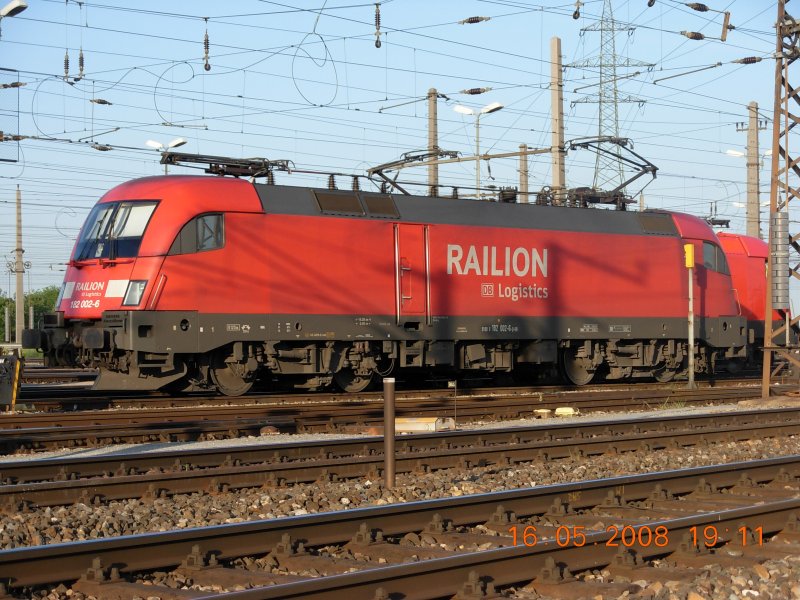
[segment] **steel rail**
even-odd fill
[[[22,502],[38,505],[60,505],[81,501],[87,503],[139,497],[157,497],[180,493],[215,492],[262,486],[275,487],[289,482],[308,483],[323,479],[380,478],[384,461],[382,456],[356,456],[345,459],[326,459],[257,465],[220,467],[188,471],[176,470],[165,473],[120,476],[73,481],[36,483],[0,487],[0,504],[10,508]],[[517,444],[473,448],[469,447],[401,454],[396,457],[396,473],[424,472],[457,467],[506,465],[535,460],[551,460],[575,455],[594,456],[606,453],[679,447],[697,444],[699,439],[710,441],[731,439],[732,434],[739,433],[738,440],[751,439],[755,436],[773,436],[790,433],[800,433],[800,424],[767,425],[719,429],[699,432],[635,434],[622,438]]]
[[[194,394],[176,397],[157,392],[144,395],[140,393],[96,391],[86,388],[26,384],[22,390],[20,402],[31,404],[40,409],[58,407],[66,411],[82,410],[86,408],[175,408],[184,407],[188,404],[192,406],[302,404],[320,403],[377,402],[381,400],[382,394],[378,391],[369,391],[352,394],[324,392],[312,393],[282,392],[276,393],[253,393],[238,397]],[[686,384],[642,382],[625,384],[602,384],[577,388],[573,386],[559,385],[472,387],[457,387],[457,394],[459,401],[474,397],[499,399],[530,396],[546,403],[555,399],[589,396],[619,401],[631,399],[631,391],[635,396],[651,393],[653,400],[673,398],[677,395],[686,395]],[[419,399],[423,397],[442,400],[453,399],[453,391],[439,389],[401,389],[396,391],[397,399]],[[698,389],[726,389],[741,387],[757,386],[759,382],[745,378],[732,378],[697,382]]]
[[[730,488],[745,480],[757,483],[797,480],[800,476],[800,454],[786,457],[539,487],[452,498],[423,501],[283,518],[52,545],[0,550],[0,579],[15,587],[77,580],[96,559],[124,573],[178,566],[198,545],[202,554],[212,553],[220,560],[264,554],[274,548],[286,534],[310,547],[347,542],[360,529],[379,530],[386,536],[395,536],[422,530],[433,521],[443,519],[458,527],[490,522],[499,514],[504,517],[513,513],[517,518],[594,508],[611,498],[623,503],[688,494],[700,488]],[[674,527],[683,529],[713,518],[735,523],[749,515],[757,519],[767,534],[786,523],[789,514],[800,510],[800,498],[749,509],[726,511],[677,520]],[[501,580],[509,575],[493,571],[492,564],[512,564],[517,576],[533,574],[531,556],[541,556],[542,546],[505,548],[474,555],[492,560],[469,564],[470,570],[481,563],[481,571]],[[242,596],[238,598],[289,598],[317,592],[308,587],[314,583],[302,582],[253,592],[264,596]],[[387,569],[376,569],[341,580],[369,587],[371,596],[375,594],[375,580],[364,583],[363,579],[388,573]],[[467,579],[464,562],[445,559],[437,565],[458,570],[458,576]],[[569,557],[577,566],[584,559]],[[419,567],[404,566],[411,574]],[[420,597],[418,588],[411,597]],[[415,586],[426,585],[416,579]]]
[[[231,418],[265,418],[276,417],[299,420],[316,418],[325,422],[348,419],[351,423],[353,414],[365,417],[362,421],[378,423],[382,415],[382,394],[371,396],[342,397],[335,400],[307,398],[279,399],[270,404],[228,405],[220,398],[216,406],[186,406],[170,409],[138,409],[75,411],[60,413],[0,413],[0,431],[35,427],[49,424],[56,420],[60,426],[95,426],[105,424],[124,424],[171,421]],[[566,405],[575,406],[581,411],[604,410],[620,407],[629,407],[634,403],[650,406],[672,402],[688,403],[696,401],[738,400],[757,397],[759,390],[756,386],[730,388],[726,387],[697,390],[625,390],[584,393],[575,391],[551,397],[539,393],[527,395],[501,393],[486,395],[421,397],[419,392],[397,398],[397,410],[408,416],[424,416],[429,413],[439,414],[457,408],[459,415],[491,415],[505,410],[514,414],[531,414],[534,409],[553,408]]]
[[[264,420],[244,418],[222,421],[214,420],[167,422],[150,422],[139,424],[98,424],[92,425],[0,430],[0,452],[8,453],[23,448],[38,449],[57,448],[90,447],[107,444],[133,442],[153,442],[192,441],[220,437],[238,437],[242,435],[250,435],[257,436],[266,424]]]
[[[559,556],[555,568],[568,573],[603,568],[612,563],[615,555],[606,545],[613,533],[606,532],[586,533],[584,546],[560,547],[554,539],[528,548],[523,545],[476,552],[468,554],[376,569],[366,569],[352,573],[308,579],[304,581],[200,597],[200,600],[224,599],[229,600],[289,600],[296,598],[307,600],[361,599],[374,600],[377,589],[382,589],[385,598],[395,597],[409,600],[451,597],[469,580],[487,582],[499,587],[528,582],[547,569],[554,556]],[[628,549],[644,560],[668,555],[678,550],[692,528],[710,526],[735,530],[744,524],[761,528],[766,535],[781,531],[800,508],[800,498],[759,504],[746,508],[714,511],[689,517],[657,521],[633,527],[636,532],[641,528],[663,526],[669,531],[668,542],[661,548],[634,543]]]
[[[102,442],[113,443],[130,441],[157,441],[163,439],[153,432],[160,427],[169,428],[176,434],[172,439],[195,439],[206,431],[217,432],[227,429],[235,432],[241,419],[243,432],[256,433],[256,419],[264,419],[260,424],[292,429],[336,430],[337,426],[353,425],[358,422],[375,427],[382,421],[382,404],[376,401],[368,404],[357,402],[321,405],[317,403],[294,406],[284,405],[231,406],[172,409],[79,412],[75,413],[44,413],[20,415],[0,413],[0,450],[10,452],[17,449],[92,446]],[[465,399],[407,400],[400,402],[397,411],[398,416],[442,415],[456,409],[460,418],[489,418],[531,416],[534,410],[548,405],[528,397],[506,401],[495,398],[469,397]],[[755,389],[735,388],[720,390],[698,390],[679,401],[703,402],[751,398]],[[568,402],[582,410],[600,410],[632,405],[629,392],[623,403],[618,400],[608,402],[595,398],[580,401],[573,396]],[[180,423],[186,421],[191,430],[179,434]],[[647,392],[645,403],[653,402],[653,392]],[[40,425],[58,420],[58,426],[44,427]],[[563,404],[562,400],[549,405],[554,407]]]
[[[10,511],[22,503],[40,506],[144,497],[278,485],[282,483],[363,477],[379,478],[383,466],[382,437],[364,439],[336,440],[195,451],[187,453],[166,452],[76,459],[65,458],[0,463],[0,506]],[[396,457],[397,472],[404,473],[477,465],[485,466],[642,450],[677,448],[716,441],[735,441],[800,433],[800,412],[796,409],[771,410],[644,419],[635,421],[604,421],[591,423],[442,433],[408,436],[401,439]]]
[[[21,483],[53,479],[70,479],[104,476],[117,472],[138,473],[175,467],[178,460],[181,467],[209,468],[225,464],[244,465],[270,461],[307,460],[379,453],[382,449],[382,436],[362,437],[232,446],[217,448],[186,449],[139,452],[126,451],[125,455],[74,456],[0,462],[0,481],[6,483]],[[790,422],[800,416],[799,408],[778,408],[662,416],[614,418],[600,420],[563,422],[545,421],[528,426],[501,427],[485,429],[471,429],[397,436],[397,449],[402,452],[441,448],[443,444],[450,446],[484,445],[505,442],[523,443],[598,436],[622,435],[630,432],[667,431],[666,427],[679,428],[719,426],[729,422],[744,426],[774,422],[780,418]]]

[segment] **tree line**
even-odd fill
[[[43,315],[54,310],[55,304],[59,291],[59,286],[49,286],[42,289],[31,291],[25,295],[24,316],[25,328],[29,327],[29,307],[34,306],[34,325],[38,326],[41,322]],[[7,338],[12,344],[15,340],[14,330],[16,319],[15,297],[0,296],[0,343],[5,342]],[[7,324],[5,320],[5,306],[9,306],[9,317]],[[6,326],[10,330],[6,338]]]

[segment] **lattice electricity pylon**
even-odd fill
[[[617,69],[639,67],[652,68],[654,64],[618,57],[615,48],[615,36],[618,31],[633,31],[632,26],[615,21],[611,1],[605,0],[601,20],[583,28],[581,32],[592,31],[601,31],[600,55],[567,65],[571,67],[586,68],[598,68],[600,77],[599,87],[597,96],[587,96],[576,100],[571,104],[586,103],[598,103],[598,138],[620,138],[619,129],[618,104],[623,103],[645,103],[642,99],[619,95]],[[599,190],[617,188],[625,181],[622,158],[618,156],[619,147],[608,145],[607,152],[597,153],[593,182],[593,188]]]
[[[800,170],[799,161],[790,154],[791,140],[798,136],[794,129],[800,121],[800,92],[790,82],[790,68],[800,56],[800,24],[786,12],[786,0],[778,0],[776,61],[770,197],[769,250],[767,265],[767,285],[764,330],[762,397],[769,397],[771,380],[787,366],[792,366],[795,372],[800,372],[800,349],[797,336],[799,317],[790,314],[789,286],[790,276],[800,280],[800,263],[790,268],[789,256],[790,248],[800,254],[799,236],[789,234],[789,209],[791,200],[800,200]],[[773,310],[781,319],[773,321]]]

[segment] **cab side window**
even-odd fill
[[[730,275],[730,271],[728,266],[726,257],[722,248],[712,243],[705,241],[707,242],[703,242],[703,265],[704,267],[726,275]]]
[[[224,237],[223,214],[209,214],[195,218],[197,231],[197,251],[211,250],[221,248],[224,244]]]
[[[705,268],[717,271],[716,249],[715,245],[714,245],[709,242],[703,242],[703,264]]]
[[[719,272],[726,275],[730,275],[730,271],[725,254],[721,247],[717,247],[717,266]]]
[[[224,215],[219,213],[199,215],[185,224],[177,236],[169,251],[169,255],[187,254],[217,249],[224,246]]]

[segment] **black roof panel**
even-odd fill
[[[679,235],[669,213],[646,213],[588,208],[559,207],[448,198],[379,193],[318,190],[307,188],[261,184],[253,184],[266,213],[317,216],[329,218],[378,219],[386,220],[390,204],[386,199],[391,198],[398,217],[391,216],[392,220],[406,222],[534,229],[595,233]],[[334,214],[329,210],[321,210],[318,198],[329,195],[358,196],[364,209],[363,214]],[[385,208],[379,213],[374,212],[377,205]]]

